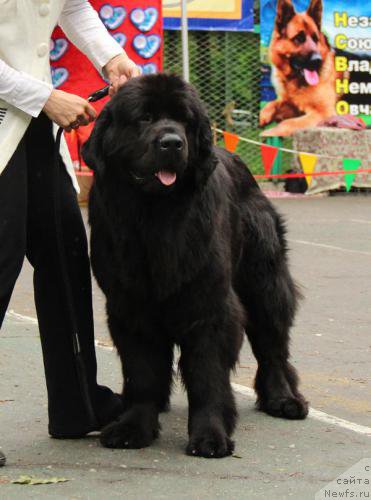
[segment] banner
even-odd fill
[[[262,108],[260,118],[260,125],[267,128],[262,135],[269,136],[289,136],[297,130],[315,127],[319,125],[330,126],[360,130],[371,122],[371,29],[371,2],[362,0],[271,0],[261,0],[261,50],[262,68],[261,91]],[[360,115],[364,120],[357,120]]]
[[[225,146],[225,147],[229,152],[233,153],[235,152],[239,142],[239,138],[237,135],[227,131],[223,131],[223,135]]]
[[[188,28],[192,30],[208,30],[231,31],[251,31],[254,29],[253,8],[253,0],[187,0],[187,6]],[[181,4],[181,0],[163,0],[162,5],[163,5],[164,29],[180,29]]]
[[[306,153],[299,153],[299,157],[302,167],[304,174],[311,174],[314,172],[317,161],[317,156],[315,155],[310,154]],[[312,177],[313,176],[309,175],[306,177],[308,186],[310,185],[312,180]]]
[[[270,174],[279,150],[278,149],[277,147],[272,146],[264,144],[261,144],[260,148],[261,148],[262,161],[263,163],[265,174],[267,176]]]
[[[360,168],[362,163],[361,160],[352,158],[347,158],[343,160],[343,167],[345,171],[356,171]],[[353,174],[346,174],[345,177],[345,181],[346,191],[348,192],[350,191],[354,181],[356,177],[356,173],[351,173]]]
[[[163,41],[161,0],[110,0],[110,4],[103,0],[90,0],[92,5],[98,13],[109,32],[125,50],[130,58],[134,60],[141,68],[143,73],[153,73],[161,70],[163,61]],[[52,76],[54,87],[86,98],[93,92],[107,85],[107,83],[91,63],[67,38],[61,29],[57,27],[52,35],[50,57]],[[81,144],[88,138],[92,125],[85,127],[80,127],[75,133],[66,135],[66,137],[74,164],[77,168],[83,163],[80,157]],[[108,98],[93,104],[96,109],[100,112]]]

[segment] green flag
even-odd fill
[[[360,166],[362,162],[362,161],[358,159],[354,159],[346,158],[344,159],[343,160],[343,166],[344,170],[351,171],[357,170]],[[345,174],[344,178],[345,178],[346,191],[349,192],[355,179],[356,175],[355,173],[351,174]]]

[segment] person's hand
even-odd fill
[[[110,86],[109,95],[113,96],[124,83],[130,79],[139,76],[141,73],[140,68],[125,54],[121,54],[114,57],[104,66],[103,71],[106,76],[110,82]]]
[[[51,120],[68,132],[82,125],[87,125],[96,119],[96,112],[89,102],[79,96],[62,91],[54,89],[49,98],[44,106],[43,110]]]

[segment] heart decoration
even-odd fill
[[[50,48],[50,57],[51,61],[58,61],[65,53],[67,49],[69,44],[67,40],[63,38],[58,38],[56,39],[51,39]]]
[[[147,32],[151,30],[155,24],[158,18],[158,11],[155,7],[150,7],[145,9],[140,8],[136,8],[132,10],[130,14],[130,18],[132,22],[136,28],[143,32]]]
[[[112,34],[113,38],[118,42],[121,47],[124,47],[126,43],[127,39],[126,35],[123,33],[120,32],[116,32]]]
[[[58,88],[59,87],[64,83],[65,83],[69,76],[69,73],[67,69],[63,67],[57,67],[51,69],[52,81],[54,88]]]
[[[156,64],[154,63],[146,63],[148,64],[140,65],[139,66],[140,70],[143,75],[148,74],[154,74],[158,72],[158,69]]]
[[[134,37],[133,42],[133,46],[136,52],[143,58],[148,59],[152,57],[159,49],[161,44],[161,40],[160,36],[154,34],[150,35],[139,34]]]
[[[99,11],[99,15],[102,21],[107,28],[113,30],[118,28],[123,22],[126,16],[126,11],[123,7],[119,6],[115,7],[109,4],[104,4]]]

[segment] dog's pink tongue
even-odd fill
[[[160,170],[156,175],[160,181],[160,182],[166,186],[169,186],[175,183],[176,179],[176,173],[163,170]]]
[[[304,75],[305,79],[308,84],[313,86],[318,84],[319,82],[319,75],[317,71],[313,71],[306,69],[304,69]]]

